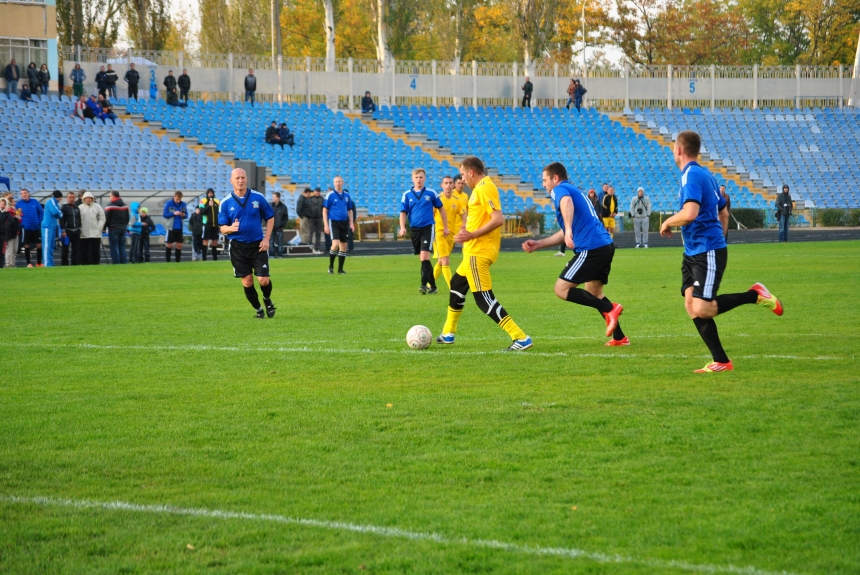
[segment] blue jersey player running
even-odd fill
[[[241,278],[246,297],[256,311],[256,318],[263,319],[266,315],[270,318],[274,316],[276,309],[270,297],[272,292],[268,254],[270,238],[273,230],[274,222],[273,210],[262,194],[247,188],[247,177],[244,169],[234,169],[231,174],[232,193],[221,203],[218,218],[221,233],[225,234],[230,244],[230,256],[235,278]],[[261,306],[252,275],[256,275],[264,297],[265,311]],[[265,221],[265,235],[260,224]]]
[[[618,321],[624,307],[611,301],[603,295],[603,287],[607,284],[615,249],[613,240],[601,222],[591,202],[585,194],[567,181],[568,177],[566,169],[561,163],[555,162],[543,168],[542,183],[553,199],[560,231],[547,238],[539,240],[527,240],[522,246],[524,251],[529,253],[545,247],[553,247],[562,243],[576,252],[555,283],[555,295],[564,300],[596,309],[606,321],[606,336],[613,338],[604,345],[611,346],[625,346],[631,344],[623,332]],[[577,288],[581,283],[585,289]]]
[[[709,171],[697,163],[701,144],[701,137],[693,131],[683,131],[676,138],[673,152],[675,161],[682,173],[679,195],[679,212],[663,221],[660,232],[663,237],[673,237],[672,227],[681,226],[684,245],[681,292],[685,299],[686,310],[711,353],[714,360],[695,373],[709,373],[733,370],[733,365],[722,347],[714,317],[744,304],[760,304],[781,316],[783,312],[782,304],[762,283],[756,283],[746,292],[716,295],[727,263],[727,245],[725,239],[728,223],[728,213],[725,199],[720,193],[716,181]]]

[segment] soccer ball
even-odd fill
[[[432,344],[432,333],[428,328],[422,325],[415,325],[407,332],[406,341],[410,348],[415,349],[426,349]]]

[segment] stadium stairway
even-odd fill
[[[747,187],[753,194],[761,196],[766,201],[774,201],[777,196],[774,192],[756,184],[751,178],[742,174],[734,173],[730,169],[715,161],[700,155],[700,163],[704,165],[713,173],[719,174],[726,180],[735,182],[738,187]],[[608,116],[614,121],[627,128],[631,129],[635,132],[644,136],[648,139],[672,150],[674,143],[673,135],[648,126],[646,122],[637,121],[626,115]]]

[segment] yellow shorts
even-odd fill
[[[471,292],[488,291],[492,289],[492,279],[490,273],[490,267],[493,261],[488,258],[484,258],[473,256],[465,257],[458,267],[456,273],[467,278]]]
[[[613,217],[604,217],[603,220],[604,226],[607,230],[612,229],[614,230],[615,226],[615,218]]]
[[[435,258],[448,257],[453,252],[454,246],[454,233],[450,231],[447,237],[441,234],[436,234],[434,245],[433,257]]]

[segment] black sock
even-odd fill
[[[758,300],[758,293],[752,290],[738,293],[720,295],[715,298],[718,306],[718,314],[725,313],[741,305],[748,304],[756,304]]]
[[[176,262],[180,262],[181,258],[181,249],[177,248],[175,250],[175,258]]]
[[[334,265],[335,258],[337,257],[337,252],[332,251],[331,250],[329,254],[330,256],[330,262],[329,269],[333,269]]]
[[[171,248],[167,247],[165,253],[166,262],[168,262],[168,264],[171,260]]]
[[[710,319],[694,318],[693,321],[705,343],[709,349],[715,362],[727,363],[729,360],[722,346],[718,333],[717,327],[714,319]]]
[[[420,261],[420,278],[421,286],[424,287],[428,284],[427,275],[427,270],[425,265],[426,261]]]
[[[606,313],[612,310],[612,302],[607,298],[598,298],[583,289],[575,288],[570,288],[568,292],[566,300],[570,302],[585,306],[592,307],[596,309],[602,313]]]
[[[29,247],[25,247],[24,252],[25,258],[27,265],[31,265],[31,256],[30,249]]]
[[[338,255],[338,270],[343,272],[343,268],[346,257],[346,253],[344,252],[339,252]]]
[[[271,279],[268,284],[260,286],[263,294],[264,300],[270,300],[270,296],[272,292],[272,286]]]
[[[212,257],[213,261],[217,261],[218,259],[218,250],[217,246],[212,246]]]
[[[254,309],[260,311],[261,307],[258,294],[253,285],[249,287],[244,287],[245,296],[251,304]]]
[[[37,258],[37,264],[40,265],[42,264],[42,252],[43,250],[39,248],[38,247],[36,252]]]
[[[206,261],[208,254],[208,247],[205,245],[203,245],[202,248],[202,257],[203,261]]]
[[[425,260],[421,262],[421,267],[422,285],[429,285],[431,289],[436,289],[435,279],[433,271],[433,266],[429,260]]]

